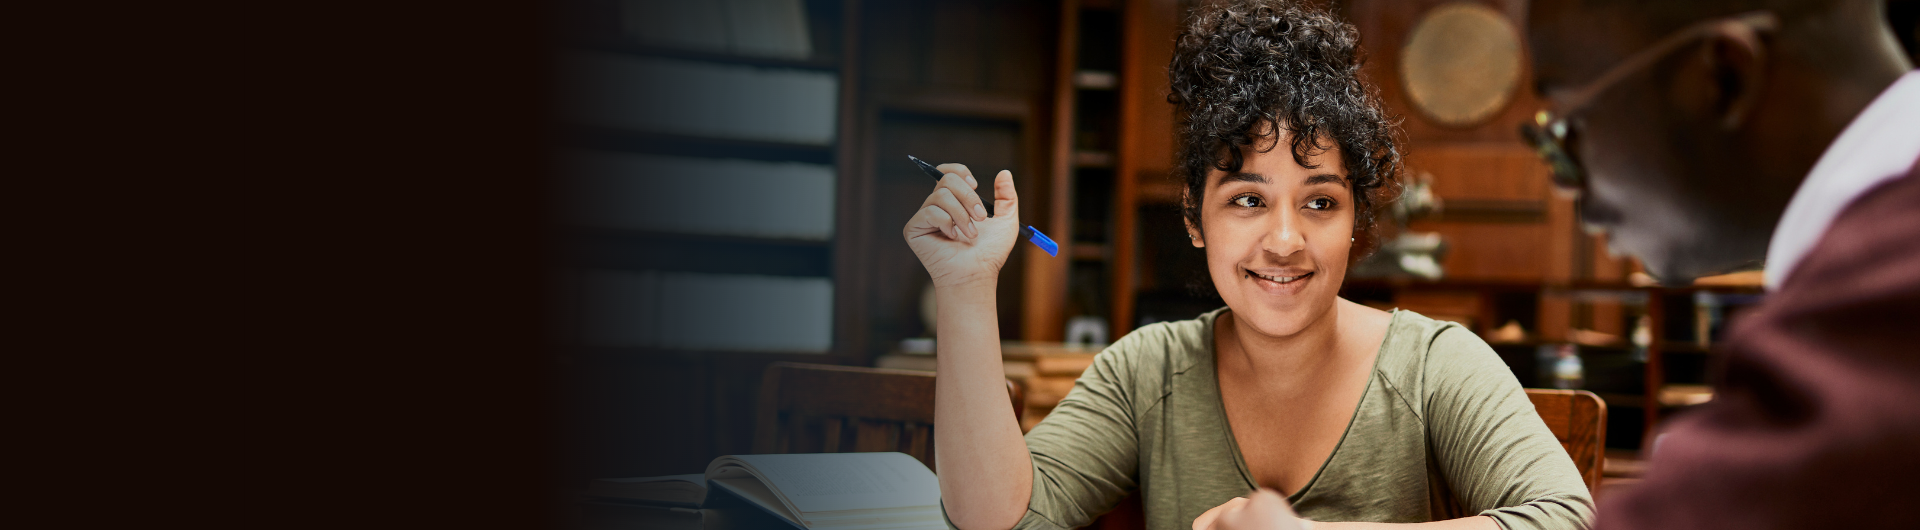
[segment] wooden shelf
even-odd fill
[[[1657,399],[1662,409],[1671,409],[1700,404],[1712,400],[1713,393],[1708,385],[1693,385],[1674,384],[1662,386],[1659,391]],[[1614,392],[1594,392],[1611,406],[1618,406],[1638,408],[1644,408],[1647,401],[1646,395]]]
[[[1075,88],[1086,90],[1113,90],[1118,86],[1117,77],[1115,72],[1091,70],[1082,70],[1074,72],[1073,83]]]
[[[1109,249],[1108,245],[1097,243],[1087,243],[1075,242],[1070,245],[1070,258],[1079,261],[1102,261],[1108,259],[1109,255]]]
[[[1182,196],[1183,192],[1179,183],[1167,179],[1153,182],[1142,182],[1139,187],[1139,197],[1142,203],[1161,204],[1177,204]]]
[[[1096,151],[1077,151],[1073,153],[1072,162],[1074,167],[1079,168],[1112,168],[1114,165],[1114,156],[1112,152]]]

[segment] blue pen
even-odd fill
[[[1021,237],[1026,239],[1046,252],[1051,256],[1057,256],[1058,244],[1030,225],[1023,228]],[[939,182],[945,175],[934,166],[911,155],[907,156],[919,169]]]

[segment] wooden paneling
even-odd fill
[[[1404,125],[1408,137],[1415,140],[1415,150],[1422,141],[1469,142],[1520,142],[1516,125],[1531,116],[1541,103],[1531,92],[1532,74],[1530,61],[1522,61],[1519,88],[1506,108],[1483,123],[1467,128],[1446,127],[1430,121],[1413,108],[1400,79],[1400,50],[1408,34],[1427,11],[1438,6],[1463,0],[1348,0],[1345,4],[1347,17],[1359,30],[1362,46],[1368,52],[1365,70],[1370,79],[1380,90],[1384,101],[1393,112],[1406,118]],[[1504,14],[1523,31],[1527,5],[1526,0],[1464,0],[1485,5]]]
[[[869,90],[884,92],[900,89],[1032,94],[1046,90],[1052,85],[1048,69],[1052,66],[1055,44],[1052,32],[1056,14],[1052,6],[1042,2],[1026,2],[1011,0],[941,0],[901,2],[867,2],[866,18],[875,22],[864,27],[870,39],[864,47]]]
[[[1410,175],[1424,172],[1433,175],[1433,192],[1444,200],[1493,201],[1531,201],[1543,204],[1550,196],[1546,167],[1534,153],[1519,143],[1489,142],[1455,143],[1428,142],[1432,145],[1417,143],[1411,145],[1405,161]]]
[[[883,353],[900,339],[931,334],[920,319],[920,295],[930,281],[928,273],[902,239],[899,232],[933,188],[933,182],[905,160],[909,153],[934,163],[963,162],[972,170],[984,189],[990,190],[993,175],[1002,169],[1014,170],[1016,184],[1024,188],[1043,182],[1027,169],[1026,136],[1029,132],[1017,114],[991,119],[935,114],[938,109],[914,109],[928,112],[912,112],[879,108],[873,126],[873,151],[868,155],[873,168],[868,233],[872,245],[864,257],[868,261],[866,302],[871,310],[861,332],[873,341],[867,354]],[[1000,279],[999,298],[1019,301],[1022,276],[1011,272],[1022,270],[1026,256],[1017,252],[1011,256]],[[1004,304],[999,314],[1001,332],[1006,339],[1019,338],[1021,309],[1015,304]]]
[[[929,277],[900,239],[899,230],[933,186],[903,160],[910,153],[935,163],[960,162],[972,168],[990,202],[992,176],[1001,169],[1011,170],[1021,194],[1023,223],[1047,228],[1047,219],[1061,214],[1049,207],[1058,180],[1046,162],[1054,111],[1048,95],[1055,85],[1055,28],[1060,17],[1051,4],[1005,0],[977,1],[939,0],[924,2],[871,2],[866,5],[863,88],[862,151],[859,178],[867,193],[848,206],[868,210],[859,229],[867,238],[855,259],[864,260],[862,297],[872,306],[856,325],[867,343],[858,353],[870,356],[888,351],[897,340],[929,333],[919,319],[918,298]],[[1034,292],[1056,289],[1064,283],[1037,281],[1029,261],[1043,266],[1052,259],[1024,244],[1011,256],[1000,278],[1001,332],[1008,338],[1019,338],[1029,323]],[[1041,308],[1039,315],[1058,313]]]
[[[1543,281],[1549,264],[1550,227],[1546,224],[1491,223],[1431,221],[1416,221],[1410,225],[1413,230],[1425,232],[1438,232],[1445,239],[1450,248],[1441,263],[1449,279],[1476,280]]]
[[[1057,235],[1061,254],[1073,256],[1069,202],[1074,162],[1074,87],[1072,81],[1078,51],[1080,12],[1078,0],[1062,0],[1056,35],[1056,58],[1053,64],[1051,134],[1048,140],[1048,185],[1043,189],[1023,192],[1022,203],[1041,207],[1023,210],[1023,216],[1031,212],[1046,214],[1032,216],[1028,224],[1042,228],[1044,232]],[[1061,341],[1064,337],[1069,260],[1043,259],[1040,249],[1021,246],[1028,259],[1023,271],[1025,286],[1022,303],[1025,314],[1021,336],[1026,341]]]
[[[1167,69],[1171,59],[1182,12],[1179,0],[1133,0],[1123,3],[1122,26],[1122,67],[1119,73],[1119,98],[1121,107],[1115,177],[1110,271],[1111,293],[1110,336],[1119,337],[1132,329],[1140,260],[1139,191],[1142,183],[1164,181],[1171,172],[1173,153],[1173,108],[1166,100],[1170,92]]]

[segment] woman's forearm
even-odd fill
[[[1001,354],[994,281],[981,281],[968,284],[936,287],[937,325],[937,367],[935,417],[935,457],[943,501],[953,523],[964,529],[1009,528],[1023,516],[1031,494],[1032,470],[1030,456],[1009,402]]]

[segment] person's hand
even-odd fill
[[[1305,530],[1312,524],[1299,518],[1292,510],[1286,499],[1273,489],[1261,488],[1247,497],[1238,497],[1206,511],[1194,520],[1192,528],[1197,530]]]
[[[903,236],[931,276],[936,287],[948,287],[984,281],[990,283],[996,281],[1016,240],[1019,228],[1017,196],[1010,172],[1002,170],[993,181],[994,215],[989,218],[980,196],[973,190],[976,180],[963,164],[943,164],[937,167],[945,173],[937,187],[903,229]]]

